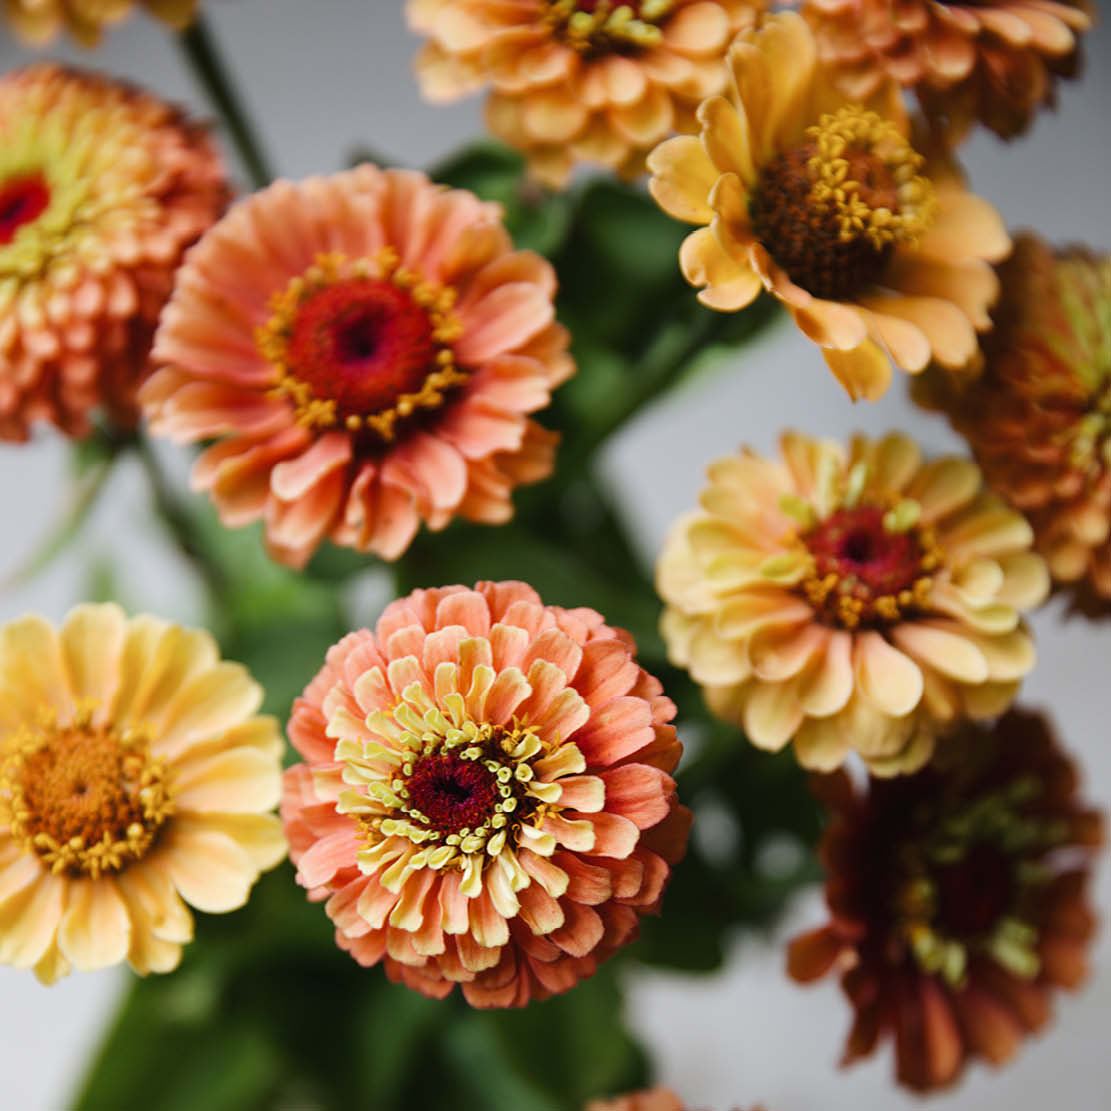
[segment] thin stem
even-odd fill
[[[194,22],[177,37],[189,65],[223,119],[228,133],[237,150],[254,188],[261,188],[273,180],[273,175],[221,57],[215,40],[202,16],[198,14]]]

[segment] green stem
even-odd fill
[[[255,189],[262,188],[274,178],[221,57],[216,42],[203,17],[199,13],[194,22],[177,37],[189,66],[222,117],[228,133]]]

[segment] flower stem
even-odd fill
[[[262,188],[274,178],[225,66],[214,38],[203,17],[199,13],[194,22],[177,36],[179,43],[191,70],[204,88],[210,100],[222,117],[226,128],[254,188]]]

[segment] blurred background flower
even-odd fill
[[[39,45],[51,42],[61,31],[68,31],[81,46],[90,47],[98,44],[104,31],[127,17],[136,5],[136,0],[5,0],[4,15],[15,33],[29,43]],[[141,7],[173,28],[185,28],[194,16],[198,0],[140,0]]]

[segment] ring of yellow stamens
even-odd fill
[[[39,857],[50,872],[98,878],[102,873],[119,871],[148,853],[161,827],[175,809],[164,763],[151,757],[148,736],[142,729],[119,730],[93,723],[94,705],[85,704],[69,724],[60,724],[52,711],[44,711],[36,728],[24,726],[5,741],[0,773],[0,821],[8,825],[11,839]]]
[[[552,26],[559,38],[578,52],[594,54],[633,48],[650,49],[662,43],[663,35],[658,23],[674,9],[675,0],[643,0],[635,6],[618,0],[598,0],[593,12],[580,9],[577,0],[550,0],[544,16],[545,22]]]
[[[453,311],[456,290],[424,280],[417,272],[401,267],[398,255],[393,247],[382,247],[373,258],[350,260],[341,254],[319,255],[306,273],[292,278],[285,289],[272,295],[269,305],[271,316],[256,332],[257,347],[276,372],[276,382],[269,396],[291,400],[299,424],[309,428],[324,429],[341,426],[353,432],[369,431],[388,443],[396,438],[398,424],[419,411],[436,409],[445,402],[445,392],[468,381],[468,374],[457,366],[451,345],[460,338],[463,326]],[[372,279],[389,283],[404,293],[427,315],[429,333],[435,345],[428,371],[418,390],[399,393],[388,406],[371,413],[342,413],[335,399],[316,396],[312,386],[297,375],[290,358],[291,339],[300,311],[313,296],[342,281]]]

